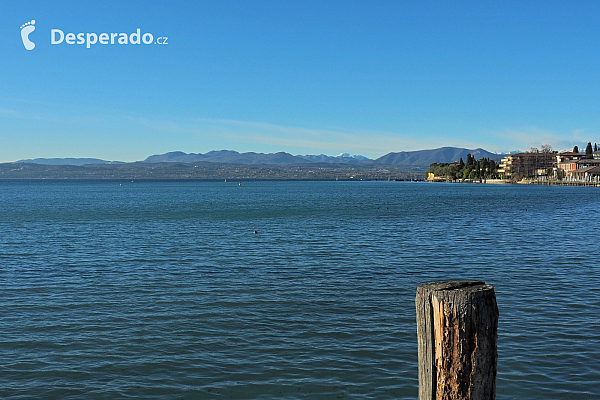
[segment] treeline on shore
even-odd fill
[[[460,157],[460,161],[452,163],[431,163],[426,175],[427,177],[431,177],[431,174],[436,177],[444,177],[450,180],[462,180],[493,179],[498,177],[498,165],[493,159],[487,158],[482,158],[479,160],[475,160],[474,156],[468,153],[466,162]]]

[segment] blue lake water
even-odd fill
[[[499,310],[497,399],[600,399],[600,193],[599,188],[373,182],[205,182],[89,182],[0,181],[0,399],[59,398],[165,398],[416,399],[418,390],[416,329],[414,299],[418,284],[453,279],[479,279],[495,286]]]

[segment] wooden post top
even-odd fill
[[[422,284],[417,287],[417,291],[446,291],[457,290],[472,291],[489,290],[494,288],[490,285],[489,285],[482,281],[468,281],[455,281],[437,282],[433,282]]]

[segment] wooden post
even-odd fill
[[[497,331],[499,314],[493,287],[479,281],[451,281],[453,282],[429,283],[418,286],[416,298],[419,370],[419,400],[495,400],[496,388],[495,384],[497,368]]]

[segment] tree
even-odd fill
[[[468,168],[473,166],[475,161],[473,155],[472,157],[470,153],[468,155],[467,153],[467,158],[466,167]]]
[[[481,166],[480,166],[482,177],[488,177],[491,170],[490,165],[490,160],[487,158],[482,158],[480,161]]]
[[[597,143],[595,143],[594,146],[594,152],[598,151]]]
[[[592,142],[588,142],[585,153],[586,154],[586,158],[593,158],[593,149],[591,143]]]
[[[552,146],[548,144],[543,144],[542,147],[542,153],[552,153]]]
[[[488,172],[492,178],[496,177],[496,171],[498,168],[495,161],[494,160],[490,160],[488,163]]]
[[[575,153],[579,153],[579,150],[577,144],[575,147],[574,145],[573,152]]]
[[[464,168],[462,171],[462,178],[465,179],[469,179],[469,176],[472,170],[471,168]]]
[[[431,173],[436,177],[444,177],[449,180],[464,179],[475,179],[492,178],[497,176],[497,169],[498,167],[494,161],[488,158],[484,158],[477,160],[469,154],[467,156],[467,163],[464,163],[462,159],[456,163],[431,163],[426,175],[427,177]]]

